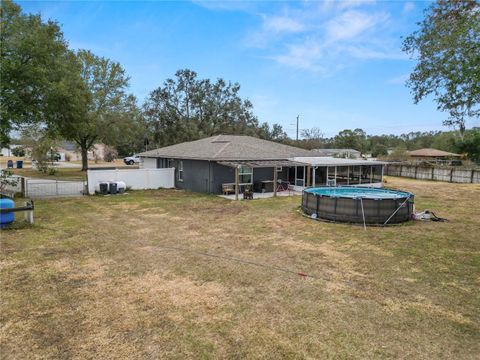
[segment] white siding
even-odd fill
[[[140,168],[147,169],[156,169],[157,167],[157,159],[155,158],[142,158],[142,162],[140,164]]]

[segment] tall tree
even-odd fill
[[[455,143],[456,150],[461,153],[465,153],[469,159],[477,163],[480,163],[480,129],[476,128],[478,129],[473,129],[468,131],[463,139]]]
[[[3,146],[10,142],[9,135],[11,130],[26,125],[34,123],[46,123],[64,111],[64,101],[70,97],[71,91],[76,86],[70,86],[71,75],[76,72],[73,54],[68,49],[59,26],[54,21],[43,22],[40,15],[27,15],[22,13],[20,7],[9,0],[1,1],[0,10],[0,119],[0,140]]]
[[[116,127],[118,126],[119,118],[135,104],[135,100],[132,96],[128,96],[125,91],[128,85],[128,78],[120,64],[105,58],[97,56],[85,49],[77,52],[77,58],[80,65],[80,74],[84,87],[84,91],[78,95],[74,108],[77,111],[68,111],[68,117],[60,118],[55,124],[60,135],[65,139],[75,141],[80,149],[82,157],[82,170],[86,171],[88,167],[88,150],[98,141],[108,142],[109,137],[116,133]]]
[[[127,97],[122,110],[113,114],[114,120],[114,126],[110,126],[107,133],[102,139],[103,142],[115,148],[120,156],[127,156],[145,150],[149,140],[147,133],[147,129],[142,112],[137,106],[135,97],[131,95]]]
[[[358,129],[351,130],[347,129],[339,132],[337,136],[335,136],[334,140],[334,144],[336,148],[348,148],[357,150],[361,152],[361,153],[365,153],[367,149],[367,143],[366,134],[364,130],[357,128]]]
[[[426,10],[424,20],[418,24],[420,28],[404,40],[403,50],[416,59],[417,63],[407,82],[412,91],[415,104],[430,94],[434,96],[438,109],[449,114],[449,118],[444,121],[445,125],[453,125],[458,126],[462,138],[465,131],[465,119],[469,117],[478,117],[480,113],[480,4],[475,0],[439,0]]]
[[[279,140],[286,136],[280,125],[274,125],[272,129],[267,123],[260,124],[253,113],[253,104],[248,100],[242,99],[239,94],[240,84],[228,82],[222,79],[218,79],[214,82],[208,79],[199,79],[194,71],[184,69],[176,72],[174,79],[167,79],[162,86],[152,91],[144,106],[144,114],[151,133],[151,137],[156,146],[164,146],[184,141],[188,141],[218,134],[243,134]]]
[[[302,143],[302,147],[304,147],[308,149],[315,149],[324,148],[326,143],[325,140],[325,136],[321,129],[317,127],[314,127],[310,129],[305,129],[301,131],[301,137],[303,138],[301,142]]]

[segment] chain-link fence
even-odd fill
[[[25,179],[25,196],[31,198],[59,197],[68,196],[80,196],[86,194],[86,181],[66,181],[56,180],[34,179]]]

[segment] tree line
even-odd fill
[[[364,155],[369,154],[375,157],[381,157],[394,153],[394,155],[401,155],[408,150],[415,150],[423,148],[433,148],[449,152],[465,154],[470,159],[477,162],[480,162],[480,128],[474,128],[465,130],[462,138],[457,131],[439,131],[411,132],[399,135],[390,134],[384,135],[369,135],[362,129],[358,128],[353,130],[349,129],[342,130],[336,135],[332,137],[325,137],[319,127],[302,131],[302,139],[298,141],[288,140],[284,140],[291,144],[308,149],[323,149],[327,148],[344,149],[353,149],[359,151]]]
[[[0,92],[1,140],[2,146],[9,146],[13,130],[27,132],[35,143],[49,143],[53,137],[75,142],[82,154],[82,170],[88,169],[87,151],[97,142],[115,146],[121,154],[130,154],[149,146],[164,146],[218,134],[246,134],[276,141],[287,136],[279,124],[260,123],[254,114],[252,103],[239,97],[240,85],[220,79],[214,81],[199,78],[194,71],[187,69],[177,71],[174,77],[166,80],[162,85],[152,91],[143,106],[139,106],[136,98],[128,92],[129,78],[120,63],[94,54],[88,50],[73,51],[69,48],[58,23],[50,20],[44,22],[40,15],[25,14],[17,4],[8,0],[1,3],[1,37]]]
[[[87,151],[96,143],[101,142],[115,147],[121,156],[149,149],[220,134],[243,134],[308,148],[352,148],[375,156],[384,154],[391,148],[406,149],[434,147],[448,151],[467,152],[473,159],[478,151],[478,129],[465,130],[465,118],[478,117],[480,100],[479,85],[480,74],[478,58],[480,51],[480,8],[475,1],[461,0],[453,2],[440,0],[429,7],[423,22],[419,23],[420,29],[404,40],[404,51],[416,57],[417,64],[407,84],[411,88],[415,103],[430,95],[434,97],[439,109],[448,113],[447,125],[455,125],[459,130],[459,138],[452,132],[411,133],[403,135],[367,135],[362,129],[344,130],[330,139],[324,138],[319,128],[304,130],[300,141],[291,140],[280,125],[260,122],[253,112],[253,104],[240,96],[240,85],[220,78],[216,80],[202,79],[191,69],[181,69],[151,92],[141,106],[129,90],[129,77],[120,63],[97,55],[86,49],[74,51],[70,49],[58,23],[52,20],[44,21],[40,15],[26,14],[11,0],[1,1],[0,14],[0,62],[0,140],[3,148],[10,143],[12,134],[18,132],[27,133],[33,143],[49,147],[52,139],[58,138],[75,142],[82,154],[82,170],[88,169]]]

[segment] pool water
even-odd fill
[[[311,193],[319,196],[323,196],[356,199],[356,198],[369,199],[398,199],[411,197],[414,195],[408,192],[378,188],[354,187],[317,187],[315,188],[306,189],[305,192]]]

